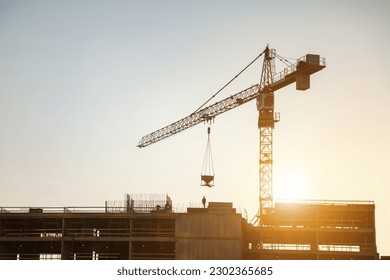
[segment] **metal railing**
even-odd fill
[[[306,62],[307,62],[306,59],[307,56],[306,55],[297,59],[296,63],[292,64],[281,71],[274,74],[273,75],[273,81],[276,82],[277,82],[283,79],[288,75],[296,71],[299,64],[299,63]],[[326,66],[326,60],[324,57],[320,57],[318,66]]]
[[[374,201],[364,200],[280,200],[276,201],[276,204],[280,203],[293,204],[303,204],[308,205],[306,204],[325,205],[374,205]]]

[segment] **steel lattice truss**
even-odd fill
[[[268,66],[262,74],[261,81],[262,86],[257,84],[242,91],[194,113],[182,119],[162,128],[143,137],[138,144],[137,147],[142,148],[162,140],[200,123],[211,120],[218,115],[235,108],[252,100],[259,96],[262,91],[271,91],[273,92],[295,82],[297,77],[298,76],[303,73],[312,74],[324,68],[325,66],[325,59],[321,58],[318,64],[314,64],[306,62],[306,57],[303,57],[297,60],[296,64],[292,64],[279,73],[273,73],[273,65]],[[304,67],[297,67],[300,62],[304,62]],[[272,51],[270,55],[275,55]]]
[[[259,169],[260,177],[260,222],[262,222],[261,218],[265,213],[265,209],[273,207],[273,199],[272,176],[272,171],[273,155],[272,157],[273,128],[269,127],[261,127],[260,130],[260,171]]]
[[[138,147],[145,147],[153,143],[164,139],[180,132],[197,124],[211,120],[218,115],[235,108],[256,98],[259,94],[259,85],[257,84],[246,89],[236,94],[222,100],[214,104],[192,114],[182,119],[160,129],[154,132],[143,137],[137,146]]]

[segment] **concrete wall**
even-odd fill
[[[231,203],[215,203],[210,202],[208,208],[204,209],[195,208],[193,209],[189,208],[187,214],[183,214],[178,217],[176,223],[175,235],[176,239],[176,259],[206,260],[221,259],[241,259],[241,215],[236,213]]]

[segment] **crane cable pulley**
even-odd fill
[[[206,149],[204,159],[201,176],[201,186],[213,187],[214,185],[214,170],[212,154],[211,150],[210,137],[210,133],[211,129],[212,128],[208,127],[208,137]]]

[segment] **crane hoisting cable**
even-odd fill
[[[204,159],[201,176],[201,186],[212,187],[214,186],[214,169],[212,156],[210,140],[210,132],[211,130],[209,126],[208,128],[208,137],[206,149]]]

